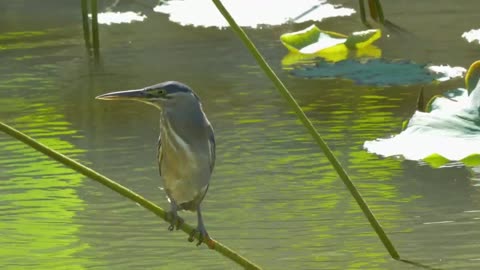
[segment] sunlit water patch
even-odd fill
[[[436,80],[439,81],[445,81],[456,78],[460,78],[464,76],[467,70],[463,67],[455,66],[453,67],[449,65],[432,65],[427,67],[428,70],[435,74],[436,74]]]
[[[290,22],[299,23],[311,20],[314,21],[320,21],[326,18],[352,15],[355,10],[337,5],[330,4],[325,0],[299,0],[295,1],[279,0],[266,0],[262,1],[250,0],[241,1],[231,0],[226,0],[222,2],[240,26],[253,27],[255,28],[262,25],[280,25]],[[184,25],[188,25],[208,27],[224,27],[229,26],[212,1],[208,0],[184,0],[186,1],[173,0],[162,4],[153,8],[156,12],[168,14],[171,21]]]
[[[130,23],[139,21],[140,22],[144,21],[147,17],[147,16],[140,13],[138,13],[131,11],[127,11],[129,12],[107,12],[99,13],[98,16],[98,23],[108,25],[115,24]],[[91,14],[89,14],[90,19],[91,18]]]
[[[359,209],[323,155],[257,67],[245,69],[236,67],[254,63],[237,46],[237,38],[229,32],[176,27],[162,14],[156,14],[163,20],[147,20],[133,24],[136,31],[128,32],[132,45],[125,44],[125,32],[115,27],[102,27],[102,70],[86,70],[86,63],[77,58],[86,55],[81,34],[76,30],[80,46],[67,52],[72,59],[67,63],[54,62],[51,58],[26,61],[22,68],[4,62],[1,79],[11,76],[18,78],[17,84],[11,83],[1,92],[4,96],[13,95],[13,89],[21,89],[15,98],[38,96],[46,103],[54,105],[77,130],[81,130],[85,137],[79,141],[71,140],[71,135],[62,135],[62,139],[88,151],[75,157],[92,162],[94,168],[163,206],[167,206],[164,194],[157,188],[160,184],[155,159],[155,144],[158,133],[158,114],[151,108],[143,109],[142,104],[116,103],[111,105],[93,101],[95,94],[125,86],[137,86],[163,79],[178,79],[191,84],[200,95],[216,132],[218,149],[217,164],[208,195],[203,203],[207,228],[213,236],[260,265],[274,269],[403,269],[409,267],[390,259]],[[348,171],[397,247],[408,257],[439,268],[476,269],[479,263],[466,267],[466,260],[478,257],[475,248],[479,238],[474,221],[463,227],[457,223],[426,225],[422,223],[446,220],[458,221],[451,213],[478,208],[478,192],[470,186],[467,170],[456,168],[436,170],[410,162],[401,162],[392,158],[383,159],[362,150],[363,142],[400,129],[399,124],[412,108],[417,86],[385,89],[373,87],[352,86],[351,82],[343,80],[314,81],[283,76],[286,84],[295,90],[295,96]],[[75,189],[84,203],[83,210],[77,211],[71,226],[80,228],[78,235],[82,242],[89,245],[88,251],[79,254],[61,246],[70,256],[62,259],[49,249],[32,249],[41,262],[36,268],[87,268],[108,269],[112,268],[145,269],[173,266],[177,269],[235,269],[235,265],[202,247],[190,246],[182,232],[168,233],[166,224],[150,213],[94,182],[84,178],[85,183]],[[452,40],[445,40],[445,46],[423,48],[407,57],[412,60],[425,62],[421,56],[444,57],[439,63],[468,62]],[[279,28],[262,31],[259,46],[269,59],[278,59],[286,52],[278,42]],[[32,99],[27,99],[24,104],[11,99],[4,118],[11,124],[18,114],[25,114]],[[64,73],[46,72],[39,80],[20,82],[31,69],[38,69],[39,64],[57,66]],[[356,30],[360,19],[351,17],[334,26],[336,31],[345,32]],[[161,29],[163,43],[151,38],[152,29]],[[77,30],[81,29],[77,2],[72,5],[78,10],[72,20]],[[38,47],[29,54],[35,57],[45,52],[44,48]],[[47,88],[42,82],[53,77],[57,83]],[[193,225],[196,221],[193,213],[182,213]],[[401,42],[388,50],[406,50]],[[413,226],[417,217],[435,213],[420,220],[418,227]],[[420,27],[422,31],[435,32],[414,23],[410,29]],[[445,27],[446,36],[455,36],[455,32]],[[71,263],[77,259],[91,260],[87,263]],[[58,261],[55,267],[42,260]],[[465,237],[461,238],[453,232],[463,233]],[[15,16],[14,24],[23,16]],[[21,51],[19,57],[30,56]],[[71,155],[71,150],[60,147]],[[2,102],[0,111],[6,110]]]
[[[388,59],[350,59],[339,61],[335,63],[323,60],[318,61],[312,65],[299,65],[295,67],[290,72],[293,76],[310,79],[339,78],[351,80],[360,85],[386,86],[399,85],[406,85],[431,83],[436,80],[443,81],[458,77],[463,75],[465,69],[461,67],[439,66],[430,66],[409,61],[403,60],[389,60]]]
[[[429,128],[411,127],[401,133],[390,138],[383,139],[379,139],[372,141],[366,141],[364,147],[370,152],[385,156],[402,156],[407,159],[412,160],[420,160],[425,159],[434,155],[438,155],[443,157],[448,160],[461,160],[475,153],[480,153],[480,136],[460,136],[443,132],[439,132],[434,128]],[[420,118],[421,112],[417,112],[413,117]]]
[[[78,224],[76,220],[77,214],[85,209],[85,203],[78,193],[78,189],[83,185],[84,177],[5,134],[0,133],[0,170],[2,178],[0,182],[0,231],[5,237],[0,237],[0,246],[5,247],[0,254],[2,269],[25,269],[31,267],[38,269],[54,269],[63,268],[68,265],[68,269],[85,269],[90,263],[90,259],[79,255],[90,250],[89,244],[81,238],[82,225]],[[51,94],[56,90],[61,88],[57,80],[60,76],[61,66],[59,44],[50,49],[37,39],[46,40],[51,37],[48,32],[20,33],[20,37],[29,36],[37,38],[30,41],[28,46],[23,46],[21,53],[12,52],[10,57],[1,58],[5,64],[0,70],[2,83],[0,89],[2,96],[0,103],[0,118],[15,127],[50,147],[74,158],[78,158],[84,154],[84,150],[76,147],[71,141],[82,137],[66,118],[62,111],[64,102],[61,94]],[[15,45],[25,42],[16,40],[15,35],[11,35],[12,39],[11,47],[21,49]],[[54,44],[57,40],[51,40],[49,44]],[[31,52],[35,47],[36,53]]]
[[[3,178],[0,185],[0,205],[2,210],[0,216],[0,231],[9,235],[0,239],[0,245],[9,248],[3,249],[0,259],[3,267],[14,269],[22,269],[33,265],[37,268],[46,269],[60,268],[68,265],[70,269],[83,269],[89,260],[77,255],[89,249],[89,245],[81,240],[79,233],[82,227],[74,221],[76,213],[83,210],[85,206],[84,202],[78,195],[76,189],[83,183],[83,177],[55,161],[41,154],[10,137],[0,136],[0,147],[2,154],[0,158],[0,167]],[[61,137],[73,135],[75,131],[70,130],[70,126],[54,108],[47,108],[40,104],[30,104],[25,107],[36,107],[34,114],[21,117],[14,119],[15,126],[44,143],[63,153],[74,157],[83,152]]]
[[[477,41],[475,42],[480,43],[480,29],[473,29],[469,31],[463,33],[462,36],[464,38],[469,42],[471,43]]]
[[[63,48],[77,44],[78,40],[69,36],[72,30],[72,29],[53,28],[40,31],[24,31],[0,33],[0,51],[21,50],[27,50],[41,48],[45,49],[50,48],[55,49],[57,52],[59,48]],[[16,60],[27,60],[39,58],[39,55],[30,55],[26,52],[17,57]],[[6,56],[4,53],[0,56]],[[11,68],[7,66],[6,68]]]

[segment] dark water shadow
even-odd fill
[[[360,85],[385,86],[424,84],[430,83],[442,76],[429,71],[426,64],[420,64],[405,60],[369,59],[349,59],[333,63],[321,60],[310,66],[301,65],[294,68],[290,74],[296,77],[312,79],[333,78],[339,78],[351,80]]]

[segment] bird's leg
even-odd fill
[[[168,218],[170,222],[170,226],[168,228],[169,231],[173,231],[174,227],[177,231],[183,222],[184,222],[182,218],[179,217],[177,211],[178,211],[178,207],[176,203],[172,200],[171,199],[170,205],[171,207],[169,212],[168,213]]]
[[[199,242],[198,240],[197,246],[201,245],[202,242],[205,242],[208,246],[212,248],[212,242],[206,230],[201,213],[201,211],[200,206],[197,206],[197,217],[198,219],[197,224],[197,228],[191,231],[189,239],[188,237],[189,242],[193,242],[194,238],[194,236],[198,231],[199,235]]]

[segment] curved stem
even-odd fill
[[[137,203],[164,220],[168,222],[167,212],[165,210],[136,193],[127,188],[104,176],[90,168],[60,153],[37,141],[25,134],[2,122],[0,122],[0,130],[7,134],[55,160],[74,170],[79,173],[84,175],[98,182],[125,197]],[[221,243],[213,239],[209,243],[209,247],[242,266],[247,269],[261,269],[261,268]],[[193,231],[194,227],[193,227],[183,222],[179,228],[186,233],[189,234]],[[197,235],[194,237],[198,239]]]
[[[270,79],[287,102],[324,153],[354,198],[380,239],[392,258],[398,260],[400,257],[394,246],[377,220],[365,201],[340,163],[323,139],[316,130],[312,123],[305,114],[289,91],[277,76],[268,64],[255,46],[242,29],[238,25],[220,1],[221,0],[212,0],[217,8],[228,22],[232,29],[244,43],[259,65]]]

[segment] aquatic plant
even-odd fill
[[[439,167],[451,162],[459,162],[470,166],[480,164],[480,86],[479,82],[480,74],[480,61],[476,61],[470,67],[465,77],[465,88],[459,88],[450,90],[441,95],[433,96],[424,108],[420,107],[408,121],[404,123],[404,127],[400,134],[387,138],[364,142],[364,148],[368,151],[383,156],[401,156],[410,160],[422,160],[435,167]]]

